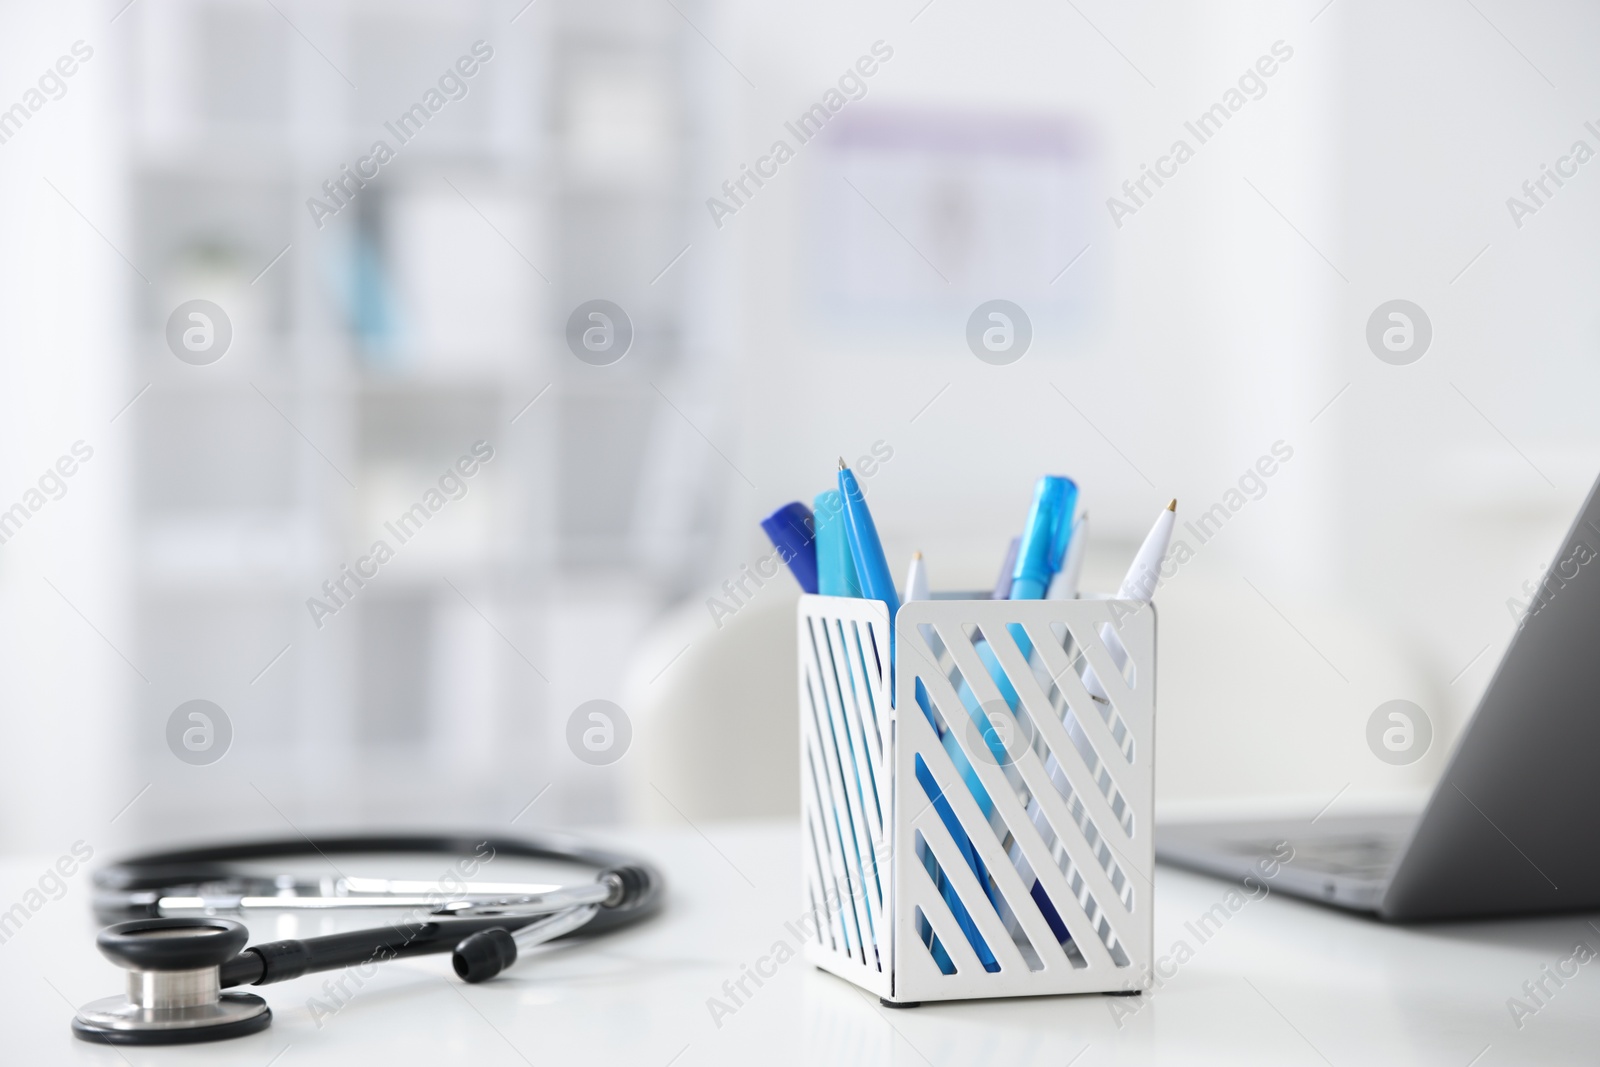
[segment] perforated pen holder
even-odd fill
[[[1151,606],[1126,600],[1014,601],[940,599],[907,603],[896,616],[892,642],[886,607],[878,601],[806,595],[798,607],[804,896],[809,912],[807,959],[892,1003],[1133,990],[1151,961],[1155,616]],[[1127,656],[1120,671],[1108,639]]]

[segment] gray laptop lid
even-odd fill
[[[1600,908],[1600,486],[1597,482],[1555,556],[1545,580],[1491,680],[1384,893],[1379,910],[1384,917],[1401,921]]]

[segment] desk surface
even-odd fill
[[[190,1047],[112,1049],[77,1042],[68,1034],[73,1005],[120,991],[122,977],[93,947],[86,878],[76,876],[64,898],[44,904],[0,949],[0,980],[7,1034],[0,1060],[33,1064],[208,1064],[295,1067],[323,1064],[627,1064],[648,1067],[778,1063],[975,1065],[1201,1063],[1476,1065],[1593,1063],[1600,1026],[1600,964],[1584,965],[1537,1006],[1521,988],[1570,955],[1578,942],[1600,950],[1600,929],[1583,916],[1402,930],[1273,895],[1242,907],[1203,943],[1187,927],[1228,893],[1226,884],[1160,867],[1155,922],[1157,956],[1174,956],[1182,941],[1193,953],[1154,994],[1139,1000],[1086,996],[944,1004],[897,1011],[794,958],[732,1015],[714,1021],[706,1003],[742,968],[788,937],[783,924],[797,917],[798,832],[791,824],[739,824],[598,835],[658,859],[668,876],[672,896],[662,917],[644,926],[589,945],[567,947],[483,986],[462,986],[443,956],[385,964],[335,1015],[316,1021],[307,1003],[329,976],[313,975],[262,989],[276,1016],[269,1031],[234,1041]],[[44,858],[0,862],[0,910],[21,899],[49,862]],[[1538,1009],[1516,1022],[1507,1005],[1513,996]]]

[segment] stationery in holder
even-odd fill
[[[855,569],[846,529],[843,496],[836,490],[828,490],[816,496],[814,502],[814,538],[817,561],[817,592],[823,595],[846,597],[858,597],[862,595],[861,585]]]
[[[882,600],[803,595],[798,610],[804,892],[819,921],[805,951],[811,962],[894,1003],[1043,994],[1132,991],[1140,987],[1152,953],[1152,845],[1155,612],[1147,603],[1107,599],[996,601],[975,593],[972,599],[908,600],[893,618]],[[1114,634],[1127,658],[1120,670],[1102,634]],[[1080,676],[1090,667],[1105,698],[1091,696]],[[980,783],[990,810],[984,811],[964,774]],[[967,706],[974,697],[985,714],[981,723]],[[1043,812],[1044,832],[1029,811]]]

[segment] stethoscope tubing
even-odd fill
[[[615,905],[599,906],[608,893],[601,882],[541,888],[549,892],[508,897],[475,897],[470,894],[443,895],[465,913],[451,915],[422,910],[442,901],[431,897],[372,895],[367,900],[410,910],[389,924],[310,938],[282,940],[251,946],[221,966],[221,986],[270,984],[313,972],[452,950],[471,934],[498,928],[513,933],[525,926],[567,916],[553,926],[563,936],[600,934],[638,921],[660,909],[663,881],[657,868],[638,857],[595,847],[567,835],[549,834],[520,838],[432,834],[365,834],[275,839],[172,850],[131,857],[95,872],[96,912],[102,921],[273,908],[271,900],[227,893],[215,899],[218,908],[208,908],[203,898],[166,891],[241,878],[231,865],[244,862],[314,856],[411,853],[468,857],[485,854],[590,866],[626,885]],[[307,898],[298,900],[348,902],[352,897]],[[358,905],[314,903],[310,907]]]

